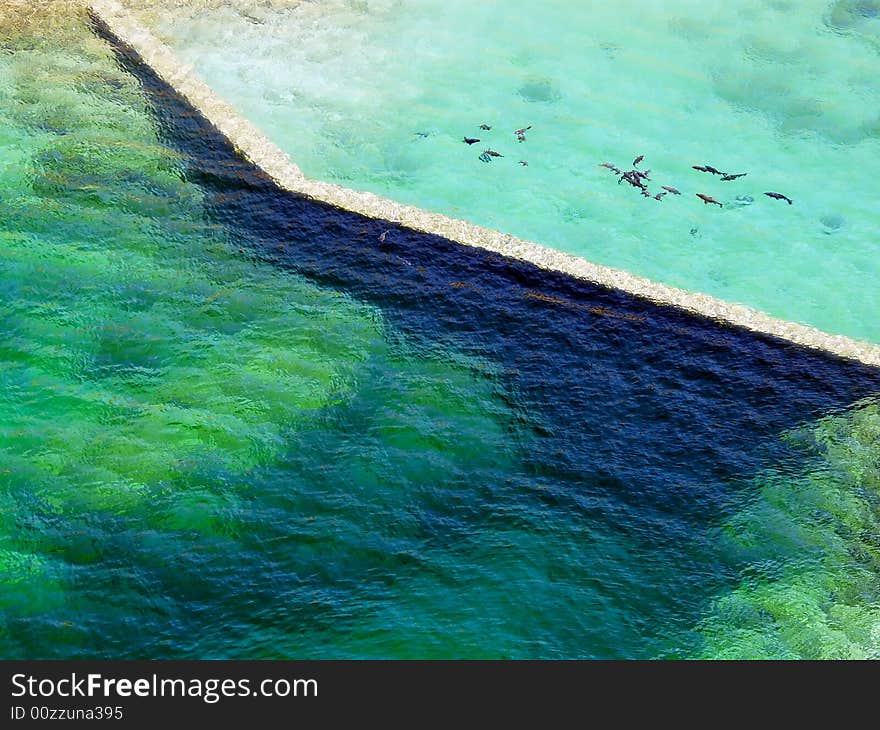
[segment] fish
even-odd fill
[[[483,152],[479,157],[479,158],[482,162],[487,163],[491,162],[492,159],[487,153]]]
[[[524,166],[528,166],[529,164],[528,162],[524,160],[520,160],[519,163],[520,165]]]
[[[709,204],[709,203],[717,205],[720,207],[724,206],[718,201],[710,196],[700,193],[696,193],[696,196],[703,200],[704,204]]]
[[[469,145],[471,145],[477,143],[481,141],[479,138],[464,137],[463,142]]]
[[[632,164],[633,166],[634,167],[644,159],[644,155],[639,155],[634,159]]]
[[[391,232],[390,229],[386,230],[381,233],[378,239],[380,243],[384,243],[386,240],[387,234]]]
[[[484,124],[479,125],[479,128],[482,130],[487,131],[491,130],[491,126],[484,123]]]
[[[773,192],[765,192],[764,194],[772,198],[780,200],[786,200],[790,206],[794,202],[789,198],[781,193]]]
[[[734,180],[747,175],[749,173],[742,173],[738,174],[726,174],[721,177],[721,181],[729,181]]]
[[[654,197],[654,199],[660,201],[662,198],[664,196],[668,193],[664,192],[658,192]]]
[[[618,184],[624,180],[625,180],[635,187],[638,187],[644,190],[646,187],[639,177],[636,173],[637,171],[631,170],[633,171],[624,172],[618,182]]]
[[[694,165],[692,168],[699,171],[712,173],[713,174],[722,175],[725,174],[720,171],[713,167],[708,165],[704,165],[700,166]]]
[[[661,186],[663,190],[664,190],[675,195],[681,195],[681,192],[677,189],[673,187],[669,186]]]
[[[502,154],[490,149],[486,149],[483,153],[492,157],[503,157],[503,155]]]
[[[530,130],[532,127],[532,125],[529,125],[529,126],[515,130],[514,134],[519,135],[524,135],[526,131]]]

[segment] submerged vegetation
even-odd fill
[[[742,570],[742,581],[732,592],[718,598],[700,629],[705,641],[703,656],[710,658],[880,659],[880,403],[874,400],[786,435],[788,441],[809,453],[809,468],[799,475],[767,473],[760,481],[754,501],[725,525],[719,535],[725,550],[748,567]]]

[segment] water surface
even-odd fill
[[[509,1],[502,4],[444,0],[278,3],[213,3],[191,12],[179,7],[156,13],[154,1],[129,0],[150,26],[222,96],[265,131],[309,175],[492,227],[665,283],[747,304],[781,318],[880,343],[880,257],[875,182],[880,174],[880,6],[872,0],[738,1],[711,7],[699,0],[627,1],[611,3]],[[652,176],[652,194],[671,184],[683,195],[645,199],[597,164],[606,160],[625,169],[641,153]],[[728,182],[690,168],[705,164],[747,177]],[[505,155],[485,165],[477,157],[487,147]],[[793,207],[763,195],[777,190],[795,200]],[[718,198],[723,208],[700,203],[697,191]],[[522,144],[512,132],[532,124]],[[461,142],[465,135],[483,140],[472,147]]]
[[[695,318],[411,231],[367,220],[279,192],[155,79],[92,34],[84,16],[2,17],[0,145],[0,283],[0,656],[8,658],[168,658],[872,656],[878,655],[878,424],[876,371]]]

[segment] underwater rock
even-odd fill
[[[867,20],[880,18],[880,0],[837,0],[831,7],[826,22],[830,27],[840,30],[850,30],[862,24]]]
[[[875,44],[880,43],[880,0],[838,0],[831,7],[825,18],[825,23],[831,30],[841,33],[853,34]]]
[[[820,218],[820,222],[823,227],[823,233],[830,235],[841,229],[845,224],[845,218],[839,215],[828,215]]]
[[[562,94],[556,87],[552,80],[544,78],[531,80],[520,86],[517,92],[522,98],[529,102],[536,103],[555,103],[561,98]]]
[[[792,79],[778,75],[769,75],[762,69],[746,70],[730,68],[714,74],[714,89],[721,98],[738,108],[767,115],[776,121],[781,133],[785,135],[798,135],[805,131],[815,133],[839,144],[856,144],[866,136],[862,120],[855,116],[843,116],[821,99],[797,93]]]

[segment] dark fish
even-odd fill
[[[634,186],[644,190],[646,189],[646,187],[639,176],[635,170],[631,170],[633,171],[624,172],[620,178],[619,183],[623,180],[625,180]]]
[[[519,163],[520,165],[524,166],[528,166],[529,163],[528,162],[524,160],[520,160]]]
[[[477,138],[464,137],[463,140],[466,144],[471,145],[480,142],[481,140]]]
[[[487,131],[491,130],[491,126],[486,124],[482,124],[478,127],[482,130]]]
[[[525,134],[519,134],[518,133],[517,138],[519,142],[524,142],[526,139]]]
[[[703,200],[704,204],[709,204],[709,203],[717,205],[720,207],[724,206],[718,201],[710,196],[701,193],[697,193],[696,196]]]
[[[529,126],[515,130],[514,134],[519,135],[524,135],[526,131],[530,130],[532,127],[532,125],[529,125]]]
[[[380,243],[384,243],[386,241],[386,237],[389,232],[392,232],[389,230],[384,230],[380,235],[378,239]]]
[[[483,152],[479,157],[478,159],[479,159],[483,162],[487,163],[491,162],[491,158],[487,153]]]
[[[651,170],[644,171],[634,170],[633,172],[639,177],[643,179],[649,179],[649,175],[651,171]]]
[[[699,171],[706,172],[719,175],[725,174],[715,168],[711,166],[707,165],[702,166],[692,166],[692,168]]]
[[[612,170],[616,169],[614,165],[610,163],[604,162],[598,165],[606,168]]]
[[[661,186],[663,190],[664,190],[675,195],[681,195],[680,191],[673,187],[667,186]]]
[[[639,155],[634,159],[633,163],[632,163],[634,167],[644,159],[644,155]]]
[[[721,177],[721,181],[729,181],[734,180],[747,175],[747,173],[742,173],[738,174],[726,174]]]
[[[486,149],[488,150],[484,150],[484,154],[488,155],[492,157],[503,157],[503,155],[502,154],[490,149]]]
[[[772,198],[780,200],[786,200],[790,206],[794,202],[789,198],[781,193],[773,192],[765,192],[764,194]]]
[[[668,193],[664,192],[658,192],[654,197],[654,199],[660,201],[662,198],[664,196]]]

